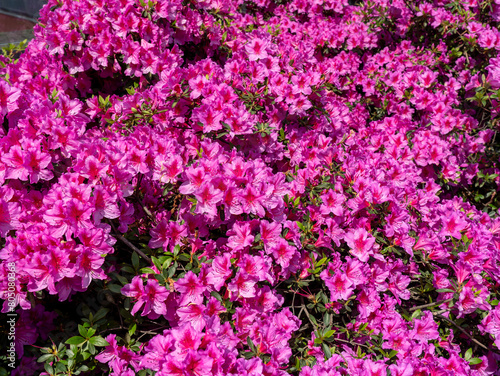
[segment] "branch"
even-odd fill
[[[152,261],[149,257],[136,247],[128,240],[123,236],[117,232],[117,230],[112,221],[109,221],[109,222],[115,232],[112,235],[119,239],[139,255],[151,264],[153,262]]]
[[[150,210],[142,203],[142,200],[141,203],[142,208],[146,214],[147,215],[151,218],[154,219],[154,217]]]
[[[116,237],[119,239],[124,243],[130,248],[138,254],[143,258],[150,263],[152,262],[150,258],[140,250],[136,247],[128,240],[123,236],[115,233],[115,234],[112,235]]]
[[[437,317],[446,321],[450,323],[454,326],[469,338],[469,339],[482,348],[486,350],[494,352],[498,354],[500,352],[499,351],[488,347],[474,338],[466,331],[457,324],[452,320],[446,317],[439,314],[440,315],[434,315]]]
[[[168,328],[170,327],[167,325],[164,326],[162,326],[152,329],[154,331],[147,330],[137,330],[138,333],[143,333],[137,338],[137,342],[138,341],[143,337],[146,335],[157,335],[160,333],[155,332],[156,330]]]
[[[316,328],[316,326],[313,322],[310,317],[310,315],[305,305],[306,304],[302,304],[302,306],[301,306],[304,311],[306,315],[306,316],[313,327],[314,328]]]
[[[453,300],[454,299],[450,298],[448,299],[442,300],[435,302],[413,307],[409,309],[410,312],[415,311],[419,309],[425,308],[432,307],[440,305],[444,303],[447,303]]]
[[[334,338],[334,341],[338,341],[341,342],[355,346],[360,346],[371,350],[370,347],[370,346],[363,344],[342,339],[338,338]]]

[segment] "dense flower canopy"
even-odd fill
[[[500,76],[500,1],[306,0],[50,0],[42,10],[34,38],[19,56],[4,54],[0,59],[0,296],[4,300],[2,313],[17,311],[16,333],[17,375],[35,374],[45,361],[44,375],[88,374],[180,376],[237,375],[363,376],[460,375],[498,375],[500,358],[500,228],[498,188],[500,148],[495,138],[498,127]],[[69,302],[79,303],[80,324],[65,325],[75,317]]]

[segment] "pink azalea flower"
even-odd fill
[[[107,363],[115,373],[122,374],[127,371],[129,365],[137,369],[139,366],[140,355],[135,353],[131,350],[126,348],[123,346],[117,346],[116,335],[110,333],[105,339],[109,344],[104,351],[96,356],[96,360],[102,363]]]
[[[29,175],[29,171],[26,167],[24,162],[25,158],[24,152],[19,145],[13,145],[8,152],[1,156],[1,159],[5,164],[7,168],[5,178],[10,179],[19,179],[25,181],[27,180]]]
[[[73,229],[87,228],[92,226],[89,220],[92,214],[92,208],[88,203],[84,203],[77,199],[71,197],[65,204],[65,209],[66,219],[67,223],[71,225]]]
[[[231,265],[231,256],[227,253],[220,256],[216,256],[213,261],[211,266],[211,270],[209,273],[210,277],[215,289],[218,291],[224,284],[227,278],[232,274]]]
[[[337,216],[342,216],[344,210],[342,205],[345,201],[344,195],[336,193],[332,190],[328,190],[325,194],[321,195],[320,197],[323,203],[320,207],[321,214],[326,215],[332,213]]]
[[[354,286],[363,284],[368,280],[367,276],[366,267],[363,263],[356,259],[348,258],[346,262],[346,266],[345,273],[347,278],[352,282]]]
[[[19,224],[18,219],[21,213],[21,208],[19,204],[15,202],[7,202],[0,197],[0,236],[5,237],[7,233],[11,230],[16,228]]]
[[[0,115],[3,119],[3,116],[14,111],[18,108],[17,99],[21,96],[22,92],[19,89],[9,85],[8,83],[3,80],[0,83]]]
[[[280,237],[282,228],[282,224],[275,222],[269,222],[264,220],[260,222],[260,228],[261,240],[264,244],[264,248],[268,253],[270,248],[277,243]]]
[[[208,302],[206,306],[205,315],[209,318],[216,316],[224,312],[226,312],[226,308],[221,304],[221,302],[214,297],[210,297]]]
[[[454,212],[444,217],[443,222],[443,226],[441,230],[440,235],[451,236],[457,239],[461,239],[462,235],[461,236],[461,231],[465,229],[468,225],[466,221]]]
[[[345,236],[344,239],[348,245],[351,249],[350,253],[358,258],[361,262],[368,262],[369,256],[374,254],[374,250],[375,238],[363,228],[359,228],[354,230],[350,230]]]
[[[223,127],[221,123],[223,116],[222,112],[217,111],[211,106],[207,104],[202,104],[200,107],[194,108],[192,117],[193,121],[201,122],[204,132],[207,133],[213,131],[221,130]]]
[[[90,248],[80,246],[76,248],[79,252],[76,263],[77,267],[75,273],[78,277],[79,275],[82,279],[82,288],[88,288],[88,287],[93,279],[100,279],[102,280],[107,278],[101,267],[104,262],[104,257],[97,253]]]
[[[276,261],[282,268],[287,268],[290,264],[291,259],[298,254],[294,247],[290,246],[286,240],[282,238],[280,238],[274,246],[270,248],[271,252],[274,257]]]
[[[353,291],[352,282],[348,280],[346,274],[341,272],[337,272],[333,277],[325,278],[325,285],[329,288],[331,296],[331,301],[335,302],[339,300],[347,300],[351,295]]]
[[[432,313],[427,311],[422,315],[421,319],[416,319],[414,322],[414,327],[411,335],[418,340],[422,341],[435,340],[439,339],[438,324],[434,320]]]
[[[482,325],[480,329],[490,334],[494,337],[495,343],[497,347],[500,347],[500,305],[497,305],[482,321]]]
[[[108,192],[103,186],[99,185],[94,188],[91,200],[92,205],[95,209],[92,215],[94,220],[94,224],[100,223],[103,218],[115,219],[119,217],[120,213],[116,200],[117,200],[117,195],[113,193]]]
[[[133,278],[131,283],[122,288],[122,294],[133,298],[136,302],[130,313],[134,315],[140,308],[144,306],[141,316],[147,316],[152,319],[158,318],[161,315],[165,315],[167,314],[165,302],[169,295],[169,291],[164,287],[159,285],[158,281],[152,279],[148,280],[146,286],[144,287],[142,279],[138,276]]]
[[[96,360],[97,360],[102,363],[107,363],[116,358],[119,354],[119,347],[117,344],[116,335],[114,334],[109,334],[105,339],[108,343],[109,344],[105,349],[103,352],[96,356]]]
[[[262,207],[263,202],[264,194],[261,193],[250,184],[245,187],[245,190],[239,194],[239,198],[241,203],[243,212],[256,215],[261,217],[265,217],[265,210],[263,206]]]
[[[153,248],[157,248],[162,247],[166,250],[169,250],[181,242],[181,239],[187,236],[187,229],[186,225],[180,225],[179,223],[170,221],[169,222],[165,219],[162,219],[155,229],[151,229],[151,239],[149,243],[149,247]]]
[[[181,293],[181,298],[180,305],[185,305],[191,303],[200,304],[203,298],[202,294],[205,292],[206,288],[201,282],[198,277],[192,271],[188,271],[185,276],[179,279],[175,283],[175,289]]]
[[[258,38],[253,38],[245,47],[247,54],[248,52],[248,57],[250,61],[253,61],[266,58],[268,57],[267,51],[266,53],[267,42],[263,40]]]
[[[268,280],[272,279],[268,273],[269,267],[268,263],[269,263],[267,259],[261,256],[251,256],[248,254],[244,254],[240,259],[237,264],[241,269],[243,271],[247,273],[251,276],[256,278],[259,280]]]
[[[183,363],[184,375],[189,376],[204,376],[212,374],[213,359],[208,356],[204,355],[192,350],[188,350],[187,355]]]
[[[158,281],[154,279],[149,279],[144,289],[144,295],[140,297],[136,304],[140,304],[140,300],[144,301],[144,308],[141,316],[147,316],[151,319],[155,319],[162,315],[166,315],[166,306],[164,302],[168,297],[170,293],[165,287],[159,285]],[[134,305],[133,311],[132,314],[138,311],[136,310]]]
[[[191,99],[195,99],[199,97],[200,96],[203,89],[207,84],[208,82],[207,78],[203,75],[200,75],[196,77],[189,80],[189,85],[192,90],[190,96]]]
[[[185,170],[185,174],[189,182],[184,182],[179,189],[179,192],[184,195],[192,194],[204,183],[206,175],[204,168],[200,167],[195,167],[191,166]]]
[[[228,241],[228,246],[232,248],[235,251],[241,250],[253,244],[254,237],[251,233],[251,228],[249,222],[236,222],[233,226],[231,230],[228,231],[229,238]]]
[[[255,278],[240,270],[236,274],[236,275],[231,281],[228,285],[228,290],[234,294],[233,299],[237,299],[240,296],[244,298],[252,298],[256,296],[256,291],[255,286],[256,282]]]
[[[179,316],[180,322],[190,322],[194,329],[201,332],[206,324],[204,318],[205,307],[201,304],[188,304],[187,306],[181,307],[176,310],[176,314]]]
[[[213,219],[217,214],[217,210],[216,205],[221,201],[225,194],[218,189],[213,187],[213,185],[209,183],[205,183],[194,194],[197,200],[196,212],[200,214],[206,214]]]
[[[194,329],[190,323],[187,323],[183,325],[174,329],[172,329],[171,333],[176,342],[175,343],[175,347],[178,352],[182,354],[187,352],[190,350],[197,350],[201,344],[201,332]]]
[[[367,358],[364,362],[364,367],[366,376],[386,376],[387,374],[387,370],[386,372],[387,367],[385,363],[382,361],[373,361]]]
[[[171,183],[177,181],[177,177],[183,170],[183,162],[181,157],[177,155],[167,157],[166,155],[161,155],[155,158],[153,174],[153,180],[157,180],[163,183]]]
[[[184,368],[181,360],[176,358],[175,356],[171,355],[172,356],[167,356],[167,360],[166,358],[162,363],[162,367],[159,373],[158,372],[158,376],[184,376]]]

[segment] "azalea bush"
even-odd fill
[[[27,47],[5,49],[0,59],[0,290],[3,316],[16,324],[1,323],[3,348],[16,347],[0,355],[9,365],[0,374],[163,376],[254,375],[349,376],[500,375],[500,196],[500,141],[497,137],[500,108],[500,0],[369,1],[323,0],[48,0]]]

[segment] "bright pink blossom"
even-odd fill
[[[374,250],[375,238],[363,228],[357,228],[359,229],[352,230],[347,233],[344,238],[348,245],[351,249],[351,253],[359,259],[360,261],[367,262],[369,258],[369,256],[374,254]]]

